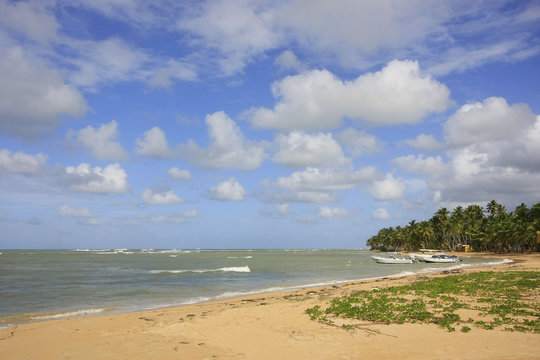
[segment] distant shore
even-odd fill
[[[433,324],[365,324],[360,328],[350,331],[311,320],[305,312],[307,308],[355,291],[412,283],[418,278],[447,276],[441,273],[419,275],[354,282],[338,285],[302,289],[291,291],[259,294],[205,303],[148,311],[46,321],[0,329],[0,358],[5,359],[200,359],[363,359],[394,359],[398,355],[403,358],[426,359],[540,359],[540,334],[477,329],[468,333],[448,332]],[[484,271],[512,271],[517,270],[540,271],[540,254],[519,254],[457,253],[458,256],[500,259],[512,259],[513,263],[492,267],[460,269],[461,273]]]

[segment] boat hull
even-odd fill
[[[372,256],[372,260],[373,258],[377,263],[384,264],[412,264],[413,260],[412,259],[398,258],[392,258],[382,257]]]

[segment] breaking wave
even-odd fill
[[[192,273],[197,273],[220,272],[229,272],[250,273],[251,269],[247,266],[242,266],[240,267],[224,267],[216,269],[190,269],[168,270],[151,270],[150,273],[155,274],[171,274]]]

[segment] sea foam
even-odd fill
[[[151,270],[150,273],[155,274],[170,274],[191,273],[196,273],[219,272],[233,272],[248,273],[252,270],[247,266],[242,266],[240,267],[224,267],[216,269],[189,269],[167,270]]]

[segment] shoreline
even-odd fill
[[[284,287],[274,286],[274,287],[251,291],[226,293],[196,301],[160,306],[152,306],[136,308],[106,307],[91,307],[79,309],[73,309],[61,311],[38,313],[30,313],[4,316],[3,319],[13,319],[12,323],[0,325],[0,330],[27,324],[39,323],[49,321],[74,319],[121,314],[135,313],[203,304],[267,294],[277,294],[309,289],[340,286],[362,282],[376,281],[388,279],[443,273],[456,270],[482,268],[505,265],[516,261],[504,256],[509,254],[475,253],[467,253],[464,257],[464,253],[454,252],[445,252],[449,255],[456,255],[463,258],[467,257],[488,259],[490,256],[500,261],[496,263],[492,262],[477,264],[447,263],[445,268],[426,268],[414,271],[403,271],[387,275],[355,279],[343,280],[336,280],[325,282]],[[375,253],[380,253],[377,251],[369,251]],[[518,256],[525,254],[513,254]]]
[[[188,358],[193,359],[219,358],[234,359],[307,359],[364,358],[369,354],[378,359],[394,358],[397,350],[411,358],[424,359],[468,358],[473,359],[531,359],[540,357],[540,334],[513,333],[496,330],[475,330],[467,334],[449,333],[435,325],[408,324],[396,325],[367,324],[356,331],[347,331],[310,320],[305,311],[308,307],[357,290],[385,287],[411,283],[419,278],[446,276],[443,272],[427,273],[348,282],[338,285],[328,285],[282,291],[260,293],[198,303],[157,309],[111,314],[96,314],[91,316],[40,321],[0,329],[0,358],[19,359],[57,359],[70,357],[80,359],[116,359],[120,358],[143,359],[151,358],[162,359]],[[540,270],[540,254],[484,254],[474,256],[498,259],[510,258],[514,262],[496,266],[468,267],[460,269],[460,273],[483,271]],[[480,351],[470,349],[475,344],[482,344]]]

